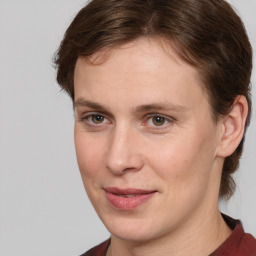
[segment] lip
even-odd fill
[[[145,203],[155,195],[157,191],[149,190],[136,189],[134,188],[122,189],[114,187],[109,187],[104,189],[105,191],[106,197],[112,206],[113,206],[118,209],[123,210],[129,210],[134,209]]]

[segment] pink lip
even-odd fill
[[[123,189],[112,187],[108,187],[110,188],[105,188],[105,190],[106,196],[108,200],[112,205],[113,206],[118,209],[123,210],[135,209],[136,208],[147,201],[152,197],[155,195],[156,191],[152,191],[137,189],[130,188],[128,189]]]

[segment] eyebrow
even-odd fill
[[[154,103],[152,104],[148,104],[137,106],[134,111],[135,112],[141,112],[158,111],[173,111],[182,112],[188,110],[188,108],[184,106],[179,105],[170,103]]]
[[[151,104],[140,105],[131,110],[133,111],[131,112],[137,113],[141,113],[153,111],[168,111],[183,112],[189,109],[187,107],[171,103],[153,103]],[[107,106],[81,98],[78,98],[74,103],[74,108],[77,107],[81,106],[84,107],[88,107],[96,110],[99,111],[105,112],[109,114],[111,113],[110,109]]]
[[[74,103],[74,108],[77,107],[81,106],[82,107],[87,107],[98,110],[99,111],[105,111],[110,112],[109,108],[106,106],[102,105],[98,103],[83,99],[84,98],[78,98]]]

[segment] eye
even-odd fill
[[[146,124],[152,127],[163,127],[167,125],[174,120],[171,118],[170,118],[157,114],[154,115],[152,115],[147,118]]]
[[[81,116],[79,119],[82,123],[88,127],[95,127],[96,129],[96,125],[98,127],[102,125],[109,124],[111,123],[111,121],[103,115],[99,113],[94,113],[90,112]]]

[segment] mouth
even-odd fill
[[[157,191],[153,190],[152,191],[148,190],[134,189],[123,189],[111,187],[109,187],[104,189],[105,191],[106,197],[111,205],[112,206],[117,209],[122,210],[129,210],[134,209],[145,203],[155,195]]]
[[[132,198],[140,195],[141,194],[136,194],[134,195],[118,195],[118,196],[126,198]]]

